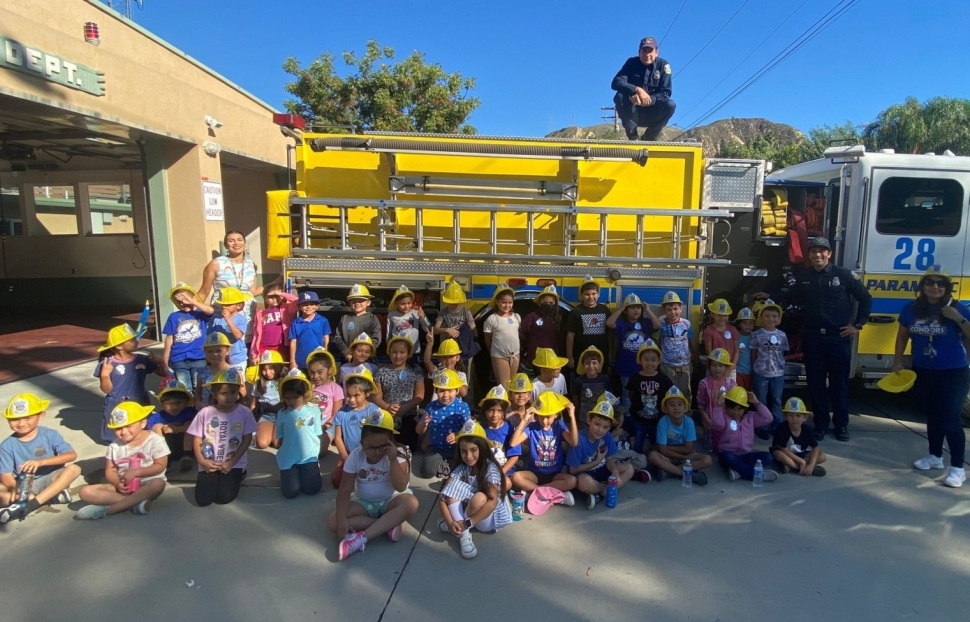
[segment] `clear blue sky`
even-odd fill
[[[484,2],[358,0],[354,2],[234,0],[228,3],[199,0],[145,0],[145,10],[134,10],[134,20],[275,107],[282,108],[288,76],[280,68],[290,54],[306,64],[324,51],[363,50],[368,38],[395,48],[399,59],[416,49],[425,53],[428,61],[477,79],[476,94],[483,103],[469,120],[481,133],[535,136],[572,124],[587,125],[599,122],[599,107],[611,104],[610,80],[626,58],[635,54],[641,36],[663,37],[684,0],[674,0],[602,4],[569,0],[495,0]],[[970,48],[966,45],[970,3],[962,0],[862,0],[837,21],[707,121],[732,117],[763,117],[805,130],[824,123],[868,122],[882,109],[911,95],[921,100],[937,95],[970,98]],[[689,0],[660,47],[660,54],[672,64],[676,125],[689,126],[759,69],[836,4],[838,0],[750,0],[704,51],[700,51],[746,0]],[[793,12],[789,20],[766,41],[766,36]]]

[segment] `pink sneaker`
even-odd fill
[[[398,542],[401,538],[403,529],[401,525],[397,525],[387,532],[388,538],[393,542]]]
[[[339,560],[342,561],[355,552],[365,550],[367,539],[363,532],[358,532],[350,533],[339,543]]]

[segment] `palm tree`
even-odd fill
[[[947,149],[962,155],[970,154],[970,100],[944,97],[934,97],[922,105],[914,98],[908,98],[904,103],[891,106],[880,113],[875,122],[866,126],[863,132],[868,148],[894,148],[897,152],[908,153],[942,152]]]

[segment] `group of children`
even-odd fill
[[[265,308],[257,314],[252,348],[245,348],[246,323],[239,296],[229,288],[218,293],[219,312],[202,302],[192,288],[179,283],[169,295],[178,308],[167,320],[161,359],[137,352],[137,336],[126,324],[109,331],[96,372],[106,396],[103,437],[111,442],[106,455],[104,483],[82,486],[80,518],[94,519],[121,512],[146,513],[165,488],[167,469],[198,470],[194,496],[199,506],[231,503],[239,493],[249,447],[275,448],[282,494],[287,498],[318,493],[323,488],[319,459],[333,443],[340,460],[330,479],[339,492],[327,526],[340,537],[339,559],[365,548],[367,541],[385,532],[393,542],[401,537],[401,526],[419,507],[408,487],[412,460],[422,477],[442,477],[440,529],[457,537],[462,556],[476,555],[470,528],[491,532],[512,523],[508,492],[532,494],[529,506],[543,512],[550,502],[574,505],[573,490],[583,494],[589,509],[602,501],[610,478],[618,485],[684,476],[683,466],[690,460],[694,484],[705,485],[713,457],[695,447],[699,437],[690,410],[690,372],[697,351],[690,322],[681,317],[682,303],[674,291],[664,295],[662,320],[633,294],[612,314],[598,302],[599,287],[590,278],[581,288],[582,303],[567,320],[567,353],[582,347],[575,356],[561,357],[550,347],[523,348],[511,288],[500,285],[492,302],[495,310],[483,329],[497,384],[477,403],[478,421],[470,408],[464,362],[477,333],[460,288],[453,284],[444,293],[445,308],[432,327],[403,285],[392,298],[385,346],[389,363],[378,369],[373,360],[383,336],[379,322],[367,310],[371,296],[365,286],[354,285],[347,298],[353,313],[342,318],[333,339],[340,363],[329,350],[330,323],[317,312],[318,296],[310,290],[295,296],[267,286]],[[754,314],[743,308],[732,327],[728,302],[719,299],[709,306],[715,321],[701,335],[708,352],[708,373],[697,390],[697,418],[705,440],[730,479],[752,479],[756,461],[804,475],[822,475],[824,458],[806,421],[808,411],[797,397],[780,404],[787,339],[777,328],[782,309],[770,302],[759,313],[764,328],[754,330]],[[48,502],[69,502],[68,486],[79,475],[73,451],[56,432],[38,426],[49,404],[34,395],[16,396],[3,413],[14,432],[0,447],[0,523],[29,513]],[[612,379],[606,374],[609,327],[617,337],[615,368],[623,388],[620,399],[611,395]],[[168,376],[154,409],[144,382],[151,373]],[[34,473],[27,504],[14,504],[18,475]],[[769,452],[752,451],[755,430],[775,431]],[[521,352],[529,352],[535,379],[517,371]],[[560,301],[553,285],[538,296],[539,306]],[[570,392],[561,369],[572,363],[576,371]],[[530,323],[540,326],[549,311],[540,309]],[[434,395],[425,397],[425,377],[430,377]],[[765,470],[764,481],[777,480],[777,471]],[[659,346],[650,336],[659,331]]]

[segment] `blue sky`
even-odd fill
[[[684,0],[620,3],[597,3],[568,0],[494,0],[487,2],[385,0],[274,2],[258,1],[146,0],[144,10],[134,10],[135,21],[272,105],[282,108],[288,76],[280,68],[286,56],[295,56],[305,65],[324,51],[363,50],[369,38],[394,48],[400,59],[416,49],[425,53],[428,61],[478,79],[475,93],[483,103],[469,120],[483,134],[537,136],[568,125],[599,123],[600,107],[611,105],[610,80],[627,57],[634,55],[641,36],[663,37]],[[763,117],[805,130],[821,124],[870,121],[885,107],[913,95],[922,101],[936,95],[970,98],[970,81],[965,78],[970,56],[965,28],[970,21],[970,3],[959,0],[862,0],[764,78],[706,121],[734,117]],[[690,126],[840,1],[836,0],[688,0],[659,49],[672,66],[677,125]],[[718,36],[710,39],[741,8]],[[770,38],[766,36],[792,15]]]

